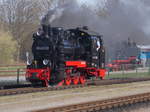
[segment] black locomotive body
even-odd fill
[[[46,87],[50,84],[56,84],[60,85],[67,84],[65,85],[75,84],[79,84],[79,83],[83,84],[87,81],[85,80],[91,77],[99,77],[103,79],[105,75],[105,51],[103,43],[101,36],[93,32],[91,32],[86,28],[82,28],[68,29],[66,30],[62,28],[57,27],[43,26],[43,28],[38,32],[33,35],[33,40],[32,51],[34,59],[33,58],[32,63],[31,63],[27,65],[26,79],[32,83],[37,83],[42,82]]]

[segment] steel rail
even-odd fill
[[[0,96],[5,96],[12,95],[23,94],[28,93],[41,92],[48,91],[61,90],[75,88],[79,88],[84,87],[89,85],[70,85],[72,86],[68,86],[56,87],[58,86],[54,87],[44,87],[36,88],[30,87],[24,88],[10,89],[4,90],[0,90]]]
[[[93,112],[111,108],[118,107],[125,105],[137,103],[141,102],[150,101],[150,93],[141,93],[143,94],[138,94],[134,95],[121,97],[117,98],[109,99],[104,100],[96,101],[89,102],[76,104],[63,106],[59,107],[45,109],[32,111],[33,112]]]
[[[136,82],[145,81],[149,81],[150,79],[145,78],[143,79],[126,79],[120,80],[122,79],[118,80],[100,80],[88,81],[87,84],[83,85],[79,84],[81,85],[75,85],[65,86],[57,87],[59,86],[45,87],[34,88],[32,87],[19,88],[15,89],[17,88],[13,89],[4,89],[0,90],[0,96],[6,96],[11,95],[24,94],[28,93],[41,92],[48,91],[61,90],[68,89],[77,88],[81,88],[93,85],[99,86],[102,85],[107,85],[118,84],[129,83]]]

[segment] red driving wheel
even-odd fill
[[[81,84],[85,84],[86,80],[84,76],[80,76],[80,82]]]
[[[79,83],[79,78],[80,77],[76,76],[74,77],[73,78],[73,84],[76,85]]]
[[[71,83],[71,78],[66,78],[65,83],[66,85],[70,85]]]

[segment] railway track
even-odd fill
[[[105,109],[110,109],[116,107],[120,107],[126,105],[133,104],[137,103],[142,102],[150,101],[150,93],[142,93],[144,94],[139,94],[128,96],[116,98],[103,100],[97,101],[95,101],[83,103],[70,105],[58,107],[46,109],[33,111],[31,112],[98,112]]]
[[[50,87],[46,88],[48,87],[42,87],[44,88],[40,87],[36,88],[30,87],[21,88],[9,89],[0,90],[0,96],[5,96],[12,95],[23,94],[27,93],[42,92],[46,91],[61,90],[75,88],[80,88],[89,86],[93,85],[97,85],[97,86],[101,85],[105,85],[118,84],[129,83],[136,82],[145,81],[149,81],[150,79],[150,78],[143,78],[141,79],[137,78],[135,79],[119,79],[103,80],[99,80],[87,81],[87,84],[83,85],[78,85],[62,86],[61,87],[55,86]]]
[[[44,87],[36,88],[30,87],[24,88],[10,89],[4,90],[0,90],[0,96],[17,95],[18,94],[32,93],[37,92],[51,91],[56,90],[61,90],[73,88],[79,88],[84,87],[89,85],[71,85],[73,86],[69,86],[55,87]]]
[[[12,84],[6,85],[2,85],[0,86],[0,90],[8,89],[12,89],[23,88],[31,87],[32,85],[27,83],[25,84],[14,84],[10,85]],[[0,84],[1,84],[1,83],[0,82]]]

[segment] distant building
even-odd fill
[[[150,45],[137,45],[137,46],[140,50],[139,56],[139,60],[140,58],[144,68],[147,64],[149,67],[150,63]]]
[[[138,56],[140,52],[140,49],[138,48],[136,43],[135,42],[131,42],[129,38],[128,41],[123,41],[119,44],[116,46],[116,50],[115,55],[116,53],[116,59],[126,59],[131,56]]]

